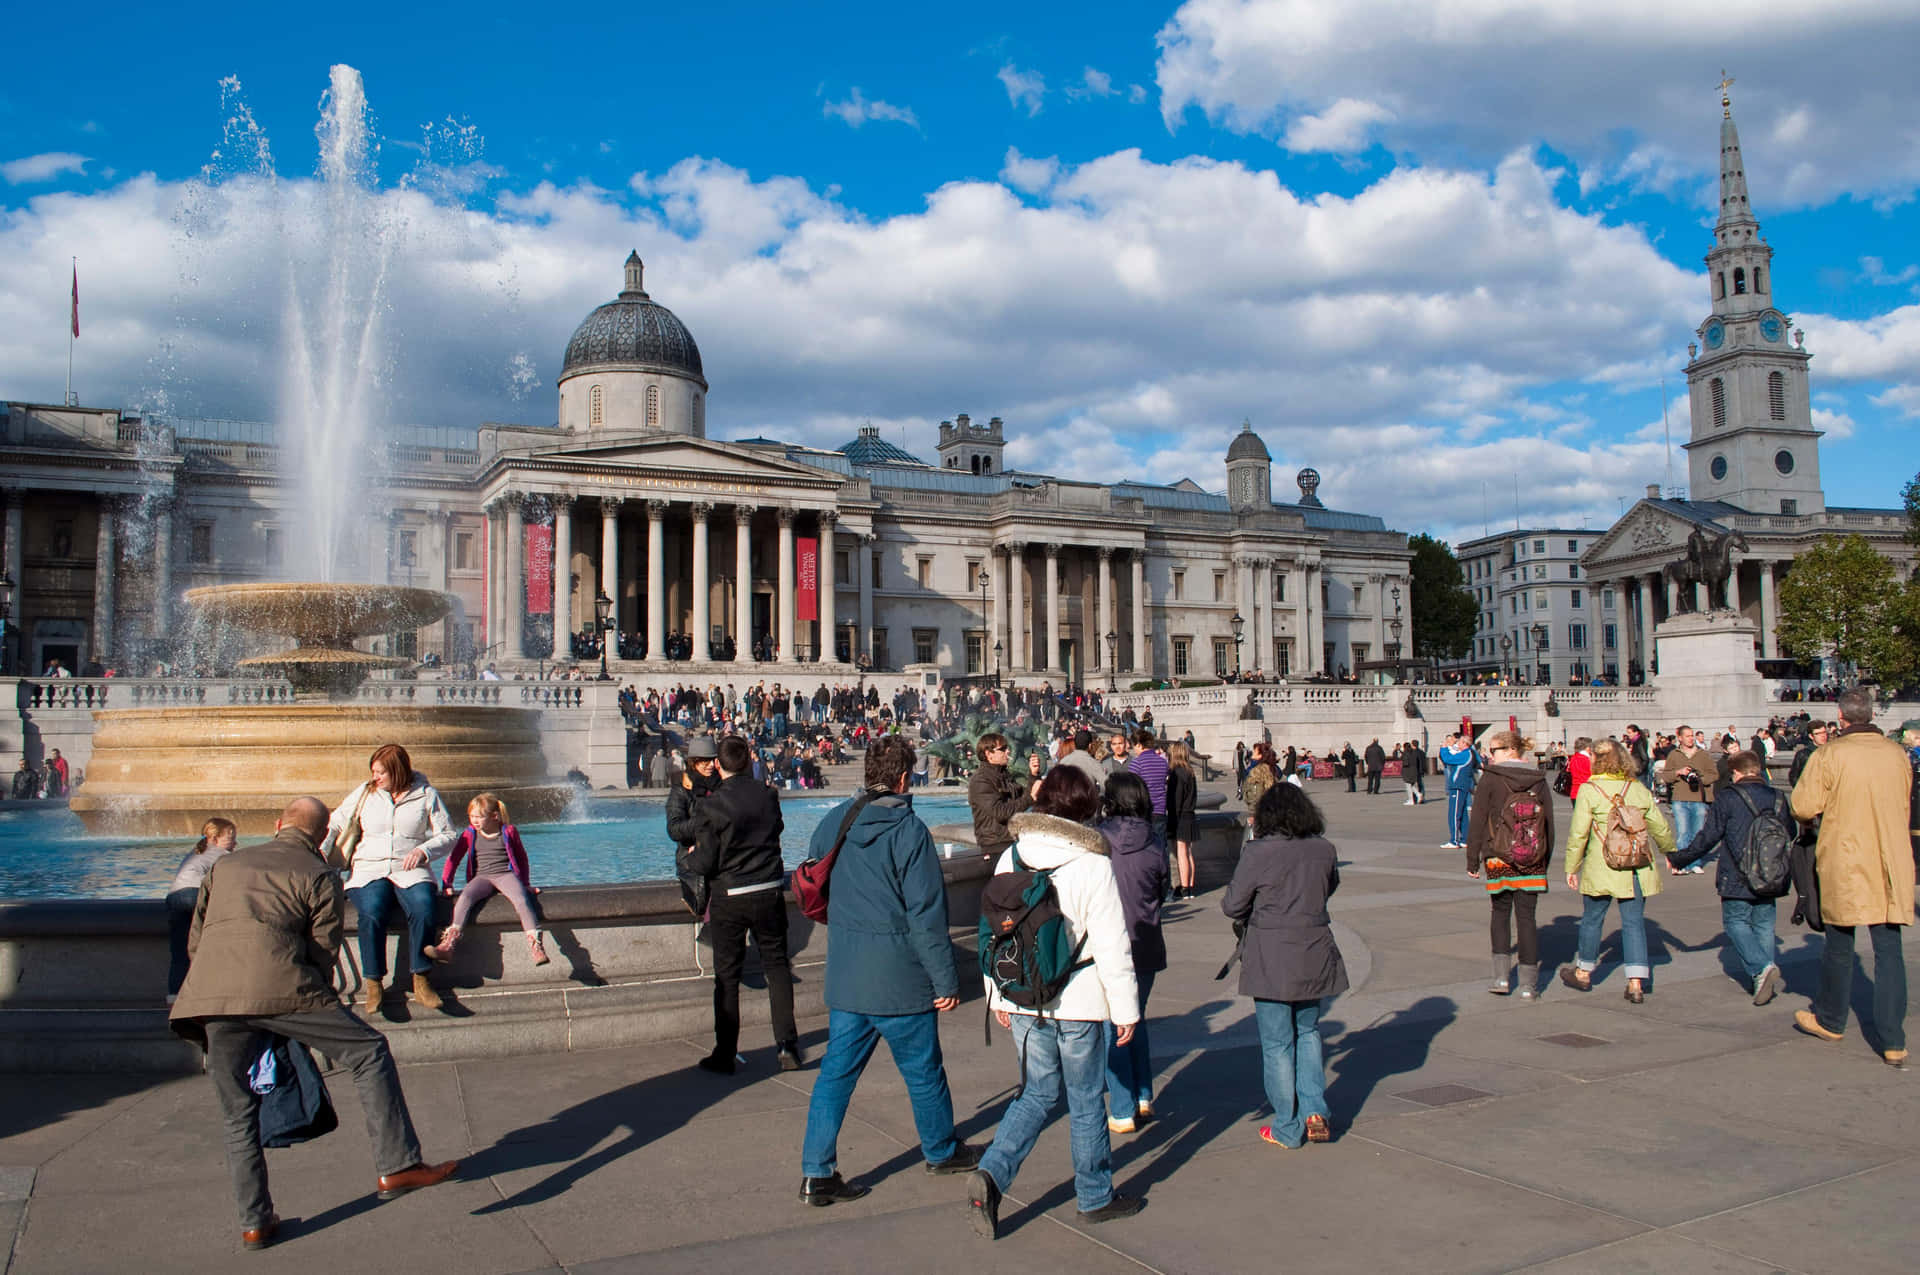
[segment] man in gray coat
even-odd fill
[[[331,982],[343,932],[344,897],[339,877],[327,867],[316,849],[328,825],[329,809],[317,798],[301,796],[284,809],[273,840],[231,852],[211,869],[200,890],[187,948],[192,963],[169,1017],[176,1033],[203,1046],[224,1122],[227,1156],[246,1249],[262,1249],[272,1243],[280,1220],[274,1214],[260,1137],[260,1098],[250,1086],[250,1071],[275,1034],[317,1049],[351,1070],[375,1153],[378,1197],[382,1201],[447,1180],[459,1162],[424,1163],[385,1037],[342,1006]]]

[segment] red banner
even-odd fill
[[[818,539],[811,537],[798,537],[795,541],[797,564],[797,576],[796,619],[800,621],[813,621],[818,619]]]
[[[526,595],[526,614],[531,615],[546,615],[552,612],[552,595],[553,567],[552,563],[553,529],[551,525],[526,525],[525,566]]]
[[[1316,759],[1312,765],[1312,778],[1318,780],[1328,780],[1336,778],[1336,768],[1333,761],[1325,759]]]

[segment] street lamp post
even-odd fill
[[[1241,647],[1243,640],[1244,617],[1236,610],[1229,621],[1233,631],[1234,649],[1234,677],[1237,682],[1241,673]]]
[[[0,573],[0,674],[12,674],[13,629],[12,604],[13,593],[16,585],[10,573]]]
[[[597,628],[601,636],[601,666],[597,681],[612,681],[608,670],[607,653],[608,635],[612,628],[611,613],[613,602],[603,589],[596,592],[594,602]]]
[[[1535,655],[1535,676],[1538,683],[1551,684],[1550,651],[1550,627],[1543,622],[1535,624],[1532,629]]]
[[[1106,640],[1108,655],[1108,677],[1110,694],[1116,690],[1115,665],[1117,658],[1117,650],[1118,636],[1117,632],[1109,631],[1106,635]]]
[[[982,596],[982,637],[983,647],[982,652],[983,664],[985,655],[984,645],[986,635],[990,632],[988,590],[991,580],[991,573],[983,566],[978,573],[977,582]]]
[[[994,660],[993,669],[993,676],[994,686],[998,689],[1001,683],[1000,667],[1003,645],[1000,641],[996,640],[992,647]]]
[[[1509,666],[1510,657],[1514,644],[1514,640],[1511,634],[1504,633],[1500,636],[1499,643],[1502,659],[1502,679],[1504,683],[1510,677]]]

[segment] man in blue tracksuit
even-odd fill
[[[1439,756],[1445,774],[1448,810],[1449,842],[1442,848],[1463,849],[1467,843],[1469,809],[1479,767],[1478,758],[1470,739],[1458,733],[1448,735]]]

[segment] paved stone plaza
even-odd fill
[[[1287,1153],[1257,1140],[1262,1101],[1250,1004],[1211,977],[1231,948],[1216,865],[1198,902],[1173,907],[1167,933],[1172,960],[1150,1003],[1161,1118],[1115,1143],[1116,1185],[1149,1198],[1140,1217],[1083,1230],[1074,1217],[1064,1119],[1050,1127],[1006,1201],[997,1246],[974,1237],[964,1217],[964,1180],[924,1175],[902,1085],[884,1058],[868,1070],[840,1145],[842,1172],[875,1187],[866,1200],[814,1211],[795,1199],[811,1069],[782,1076],[762,1028],[747,1028],[749,1066],[731,1082],[694,1070],[707,1038],[584,1054],[408,1067],[403,1078],[427,1154],[466,1161],[457,1183],[376,1205],[370,1157],[348,1078],[330,1079],[343,1128],[315,1144],[269,1155],[284,1238],[264,1255],[241,1251],[210,1086],[202,1079],[12,1076],[0,1100],[0,1234],[14,1234],[10,1275],[74,1271],[393,1270],[461,1272],[1154,1270],[1910,1271],[1910,1209],[1920,1185],[1920,1075],[1883,1066],[1855,1023],[1837,1046],[1795,1035],[1790,1015],[1807,1003],[1818,949],[1801,930],[1783,931],[1788,994],[1761,1010],[1728,978],[1711,875],[1676,880],[1648,908],[1655,977],[1645,1006],[1624,1003],[1612,939],[1590,996],[1552,983],[1536,1005],[1488,996],[1485,894],[1443,840],[1444,804],[1416,808],[1318,783],[1345,866],[1333,911],[1354,986],[1327,1014],[1329,1081],[1336,1142]],[[984,1143],[1018,1079],[1005,1032],[983,1046],[979,990],[943,1026],[961,1131]],[[1541,907],[1543,979],[1573,954],[1576,896],[1557,887]],[[803,1024],[811,1054],[824,1045],[824,1020]]]

